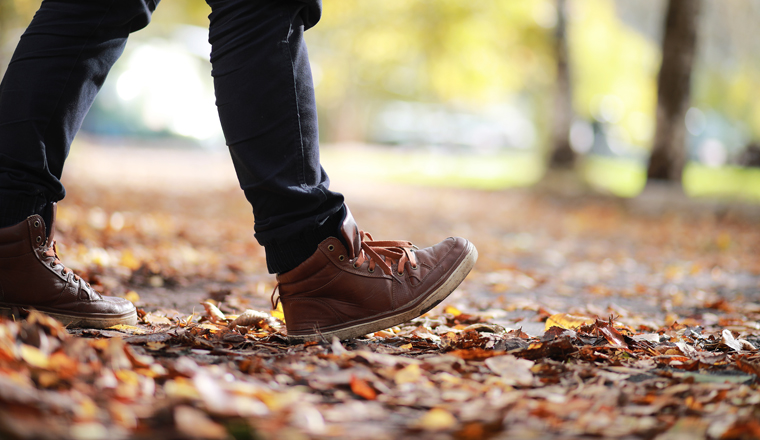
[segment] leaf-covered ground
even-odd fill
[[[34,312],[25,320],[0,320],[0,438],[98,439],[209,438],[342,438],[373,439],[586,438],[731,439],[760,438],[760,257],[760,231],[756,222],[729,209],[641,210],[632,205],[601,197],[560,197],[536,190],[489,192],[408,187],[389,183],[342,180],[339,168],[333,174],[334,188],[344,192],[360,227],[381,238],[410,240],[428,246],[451,234],[467,237],[477,245],[481,257],[471,275],[442,305],[408,324],[349,341],[288,346],[278,312],[269,310],[274,278],[266,273],[263,256],[252,235],[252,217],[225,156],[196,152],[83,149],[72,157],[66,176],[68,195],[59,208],[58,239],[62,260],[107,293],[133,299],[140,311],[140,325],[102,330],[69,330]]]

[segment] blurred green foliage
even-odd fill
[[[368,115],[374,105],[392,100],[438,103],[453,109],[475,112],[504,102],[524,102],[543,142],[551,113],[551,95],[555,72],[552,48],[553,28],[557,13],[554,0],[385,0],[378,2],[351,0],[325,0],[323,21],[307,34],[313,65],[323,129],[331,140],[366,140]],[[616,136],[632,146],[648,150],[653,135],[657,72],[660,64],[659,34],[631,26],[630,10],[650,9],[658,12],[649,15],[649,28],[658,29],[665,0],[654,0],[623,8],[614,0],[570,0],[568,14],[570,51],[575,112],[582,118],[600,120],[614,125]],[[753,94],[760,81],[760,62],[756,23],[760,16],[760,0],[704,0],[707,6],[700,33],[700,55],[695,67],[693,100],[706,114],[713,110],[742,132],[741,142],[760,137],[760,103]],[[0,0],[0,72],[4,68],[15,42],[39,5],[39,0]],[[202,0],[166,0],[161,3],[147,32],[181,22],[206,27],[209,8]]]

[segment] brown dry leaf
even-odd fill
[[[212,420],[203,412],[197,409],[185,405],[174,408],[174,419],[177,430],[191,438],[212,439],[224,439],[229,437],[225,428]]]
[[[533,342],[526,349],[515,350],[509,353],[524,359],[535,360],[543,358],[561,359],[565,359],[572,354],[577,352],[578,350],[572,343],[571,339],[567,337],[560,337],[551,341],[539,342]]]
[[[140,318],[163,320],[158,334],[144,325],[118,328],[129,337],[115,342],[115,331],[65,328],[39,314],[0,322],[0,436],[27,438],[233,438],[461,438],[727,438],[756,438],[760,429],[754,409],[760,401],[757,391],[760,306],[751,302],[760,272],[760,233],[755,225],[730,212],[717,215],[701,208],[699,216],[677,214],[647,218],[600,197],[563,199],[533,190],[481,192],[426,189],[380,191],[372,184],[354,214],[374,230],[394,231],[376,212],[410,219],[402,227],[424,245],[457,228],[479,246],[480,260],[453,298],[457,305],[437,307],[420,319],[353,340],[289,345],[283,334],[253,318],[249,327],[227,326],[239,311],[265,308],[273,279],[266,271],[265,256],[250,231],[250,211],[231,173],[232,181],[229,191],[205,188],[186,195],[165,193],[166,184],[142,192],[115,179],[109,185],[68,182],[71,194],[58,214],[62,242],[67,243],[66,261],[106,294],[138,300],[131,292],[139,286],[178,287],[182,295],[161,295],[150,289],[140,290],[140,301],[152,308],[138,311]],[[210,309],[201,325],[191,310],[208,295],[227,304],[220,316]],[[589,323],[586,317],[608,314],[625,324]],[[176,161],[159,161],[161,177]],[[74,178],[86,178],[93,173],[73,173]],[[191,181],[207,177],[194,172]],[[272,313],[282,319],[282,306]],[[503,332],[524,325],[524,331]]]
[[[628,347],[622,334],[615,329],[608,323],[600,320],[596,320],[595,325],[597,329],[605,338],[608,342],[614,346],[619,347]]]
[[[226,320],[225,314],[214,304],[207,300],[201,303],[205,310],[205,315],[210,321],[215,323],[220,322]]]
[[[522,331],[522,327],[518,328],[519,329],[509,331],[505,334],[507,335],[518,338],[523,339],[528,339],[532,338],[526,333]]]
[[[233,328],[236,326],[249,327],[247,326],[261,327],[261,323],[265,323],[269,320],[270,316],[266,313],[250,309],[246,310],[239,316],[229,323],[229,327]]]
[[[749,342],[744,339],[735,339],[730,329],[723,329],[722,334],[722,342],[731,348],[737,351],[748,350],[757,350],[755,346]]]
[[[500,356],[504,354],[504,352],[477,348],[471,349],[460,349],[451,351],[446,354],[452,355],[464,360],[484,360],[496,356]]]
[[[739,357],[736,361],[737,367],[742,371],[749,374],[753,374],[760,378],[760,363],[754,362],[749,361]]]
[[[533,382],[533,374],[531,370],[535,364],[533,361],[518,358],[512,355],[506,355],[502,356],[497,356],[486,359],[485,363],[488,368],[505,379],[505,383],[509,385],[530,386]]]
[[[151,313],[147,313],[142,319],[145,324],[152,325],[172,325],[172,320],[165,316],[162,316]]]

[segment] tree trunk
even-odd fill
[[[557,21],[555,33],[555,55],[557,63],[557,84],[555,89],[552,130],[552,153],[549,165],[553,168],[570,168],[574,163],[576,155],[570,144],[569,135],[573,116],[572,99],[566,25],[566,0],[556,0],[557,12]]]
[[[689,107],[691,75],[697,40],[697,27],[701,0],[669,0],[662,47],[662,63],[658,78],[657,122],[654,143],[647,174],[648,179],[654,179],[680,182],[686,158],[686,138],[685,115]]]

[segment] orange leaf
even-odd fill
[[[374,400],[377,396],[377,394],[373,387],[372,387],[364,380],[358,378],[354,376],[351,376],[350,381],[350,386],[352,391],[359,396],[367,400]]]

